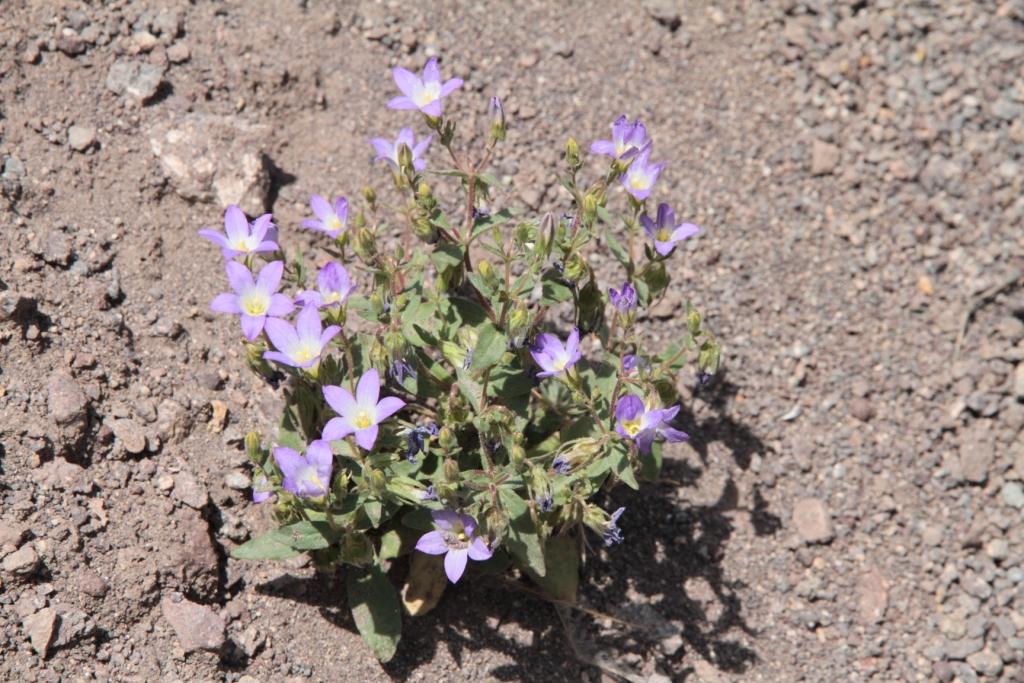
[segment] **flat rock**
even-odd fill
[[[245,124],[232,117],[194,113],[152,126],[149,133],[150,146],[176,193],[188,201],[214,203],[221,207],[236,203],[250,216],[262,214],[266,209],[270,184],[270,178],[265,149],[268,127]]]
[[[187,472],[180,472],[174,478],[174,486],[172,490],[172,496],[177,500],[194,509],[202,509],[209,501],[209,496],[207,490],[195,476]]]
[[[54,608],[47,607],[24,619],[23,626],[33,648],[41,658],[46,658],[49,652],[57,626],[58,615]]]
[[[1024,508],[1024,487],[1020,482],[1012,481],[1004,484],[1002,488],[1001,495],[1003,500],[1006,504],[1018,509]]]
[[[101,598],[105,596],[109,590],[109,583],[98,573],[91,569],[85,569],[77,576],[77,584],[80,591],[92,597]]]
[[[119,95],[124,94],[142,103],[147,102],[157,93],[163,81],[164,69],[147,61],[125,59],[121,59],[114,62],[111,66],[106,79],[106,88]]]
[[[673,0],[643,0],[643,7],[647,14],[653,19],[667,28],[672,31],[676,30],[681,24],[681,17],[678,3]]]
[[[59,617],[56,636],[51,644],[54,649],[62,648],[94,635],[96,631],[96,624],[94,620],[83,612],[67,605],[55,605],[54,608],[57,612]]]
[[[68,133],[68,144],[74,151],[84,152],[95,144],[97,132],[93,126],[76,125],[69,126]]]
[[[983,484],[987,479],[995,458],[995,449],[992,441],[980,441],[969,437],[960,449],[961,472],[963,479],[970,483]]]
[[[225,642],[225,631],[226,625],[223,619],[209,607],[183,599],[176,601],[170,597],[166,597],[161,600],[162,613],[174,630],[181,647],[187,652],[200,650],[219,651]]]
[[[806,543],[826,543],[833,538],[833,529],[828,509],[824,502],[816,498],[804,498],[796,502],[793,509],[792,519],[798,534]]]
[[[42,486],[53,489],[86,494],[92,492],[94,484],[85,468],[70,462],[61,457],[57,457],[32,472],[35,481]]]
[[[15,546],[16,547],[20,545],[26,535],[27,529],[26,525],[19,522],[0,520],[0,548],[7,545]]]
[[[115,419],[110,424],[111,428],[115,436],[122,444],[127,452],[131,454],[139,454],[145,451],[147,442],[145,432],[141,426],[129,419]]]
[[[878,570],[872,570],[860,577],[857,585],[858,611],[861,621],[866,624],[880,623],[883,619],[888,605],[889,582]]]
[[[841,154],[839,147],[821,140],[815,140],[812,145],[811,154],[811,164],[810,168],[812,175],[827,175],[833,173],[839,163]]]
[[[5,574],[20,576],[28,576],[35,572],[40,564],[40,559],[37,553],[30,545],[26,545],[18,550],[6,556],[3,560],[2,567]]]

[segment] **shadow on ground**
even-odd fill
[[[746,513],[757,536],[774,535],[781,523],[756,488],[750,508],[738,506],[739,490],[731,477],[726,478],[716,502],[698,506],[679,499],[679,488],[697,487],[704,470],[680,459],[666,459],[661,480],[636,491],[620,486],[601,503],[609,509],[627,508],[620,523],[626,538],[624,544],[604,550],[598,537],[588,533],[589,550],[580,591],[581,605],[614,618],[609,620],[581,610],[562,610],[532,593],[531,586],[473,573],[456,588],[450,587],[440,605],[426,617],[405,620],[402,642],[394,659],[382,667],[393,680],[405,680],[444,647],[460,667],[466,651],[489,648],[513,661],[476,674],[503,681],[542,681],[578,679],[586,668],[601,660],[602,668],[631,672],[630,661],[651,660],[674,680],[685,680],[694,653],[726,673],[743,673],[759,659],[756,651],[745,644],[758,636],[745,622],[738,591],[743,587],[727,577],[722,565],[725,547],[734,530],[730,516]],[[745,469],[754,453],[765,454],[765,446],[751,430],[727,417],[725,407],[737,389],[723,377],[701,391],[715,414],[698,421],[691,415],[681,416],[681,423],[694,437],[693,446],[706,466],[709,444],[723,442],[740,468]],[[317,607],[324,618],[339,627],[355,632],[340,576],[302,578],[284,575],[255,588],[261,593],[304,602]],[[393,579],[405,576],[404,562],[392,568]],[[637,670],[635,681],[646,678]]]

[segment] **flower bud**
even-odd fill
[[[689,333],[693,336],[698,336],[701,328],[701,315],[695,308],[691,308],[687,313],[687,325]]]
[[[457,438],[453,432],[449,427],[445,426],[439,430],[438,441],[439,445],[444,449],[448,451],[455,449],[458,444]]]
[[[524,449],[519,445],[514,445],[509,453],[509,458],[511,463],[516,470],[520,470],[525,464],[526,454]]]
[[[357,255],[364,260],[369,260],[375,252],[375,239],[371,231],[364,227],[358,229],[353,247]]]
[[[400,331],[391,329],[384,336],[384,345],[392,358],[403,358],[406,354],[407,345],[405,337]]]
[[[406,176],[410,176],[414,174],[412,151],[406,143],[400,143],[397,156],[399,168],[402,175]]]
[[[528,310],[523,303],[518,303],[509,316],[507,327],[507,332],[514,345],[518,348],[524,341],[529,332],[530,320],[530,315]]]
[[[447,458],[444,463],[444,475],[447,482],[456,483],[460,480],[460,473],[458,463],[454,458]]]
[[[428,244],[432,244],[436,242],[438,237],[438,228],[425,216],[421,216],[414,221],[413,227],[413,231],[417,238]]]
[[[491,138],[496,141],[501,141],[505,139],[506,133],[506,120],[503,105],[500,99],[496,96],[492,96],[489,103],[489,112],[491,119]]]
[[[371,365],[378,368],[385,368],[389,366],[391,357],[388,351],[380,341],[375,339],[372,344],[369,353]]]
[[[378,316],[384,313],[385,307],[383,296],[379,291],[375,291],[370,295],[369,300],[371,308]]]
[[[572,282],[577,282],[583,278],[587,272],[587,266],[581,255],[574,252],[566,261],[564,265],[563,276],[568,280]]]
[[[493,286],[497,283],[497,275],[489,261],[485,259],[481,259],[477,264],[477,270],[480,275],[488,285]]]
[[[377,197],[375,190],[370,186],[365,186],[362,191],[363,193],[364,199],[369,206],[373,209],[376,205]]]
[[[244,440],[245,450],[251,462],[258,466],[262,466],[263,462],[263,452],[261,446],[259,434],[254,431],[247,433]]]
[[[367,483],[371,491],[379,495],[385,494],[387,489],[387,481],[383,473],[377,469],[371,469],[367,478]]]
[[[536,241],[537,236],[536,229],[530,223],[522,222],[517,225],[514,232],[514,239],[518,245],[523,246],[530,244]]]
[[[587,193],[583,199],[581,220],[583,224],[588,226],[593,224],[596,218],[598,205],[598,198],[592,193]]]
[[[565,159],[568,166],[572,169],[577,169],[581,166],[579,145],[574,138],[570,137],[567,141],[565,149]]]

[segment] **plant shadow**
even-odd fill
[[[634,491],[622,485],[598,502],[607,509],[627,508],[620,522],[626,542],[604,549],[600,538],[588,531],[588,548],[579,594],[580,610],[558,607],[539,596],[529,583],[470,572],[456,588],[450,586],[437,608],[416,620],[405,616],[402,640],[395,657],[381,667],[392,680],[406,680],[444,648],[460,667],[468,651],[491,650],[495,667],[476,674],[498,681],[593,680],[600,670],[624,680],[645,680],[655,669],[675,680],[687,680],[696,657],[727,673],[744,674],[759,658],[753,647],[758,634],[745,623],[740,592],[745,585],[730,578],[723,567],[725,546],[734,533],[734,516],[746,514],[757,536],[773,536],[782,524],[756,486],[749,505],[739,505],[740,493],[734,479],[727,475],[715,502],[697,505],[679,498],[680,487],[697,487],[704,471],[682,458],[666,457],[661,479]],[[303,578],[287,575],[255,587],[257,592],[309,603],[331,624],[355,632],[355,625],[345,600],[340,574]],[[691,415],[683,416],[691,434],[704,435],[696,454],[706,464],[708,443],[722,441],[741,468],[748,465],[753,454],[767,451],[754,432],[725,418],[725,405],[736,389],[724,381],[704,388],[704,392],[727,392],[712,416],[699,421]],[[389,573],[397,585],[404,577],[409,563],[400,559]]]

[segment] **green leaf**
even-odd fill
[[[299,554],[303,551],[328,548],[339,537],[328,524],[321,522],[300,521],[268,532],[249,541],[233,550],[231,556],[237,559],[263,560],[268,559],[285,559]]]
[[[613,255],[620,264],[625,268],[629,268],[629,259],[627,251],[610,230],[606,230],[604,234],[604,239]]]
[[[654,481],[658,479],[660,475],[663,463],[662,444],[659,442],[655,442],[652,447],[651,455],[640,455],[640,461],[641,465],[640,472],[641,477],[650,481]]]
[[[430,257],[432,262],[439,272],[458,267],[463,262],[463,252],[462,248],[456,245],[448,243],[441,243],[436,246]]]
[[[475,221],[471,239],[475,239],[478,235],[494,227],[509,222],[513,217],[512,212],[508,209],[503,209],[493,213],[488,216],[479,218]],[[494,181],[493,185],[498,184]]]
[[[578,541],[574,533],[571,533],[550,537],[545,544],[545,555],[547,567],[547,574],[540,577],[527,568],[527,573],[546,593],[559,600],[575,603],[579,582],[579,552]]]
[[[615,452],[612,469],[618,478],[634,490],[639,490],[639,486],[631,465],[627,451],[616,449]]]
[[[500,499],[509,518],[508,537],[504,543],[519,566],[540,578],[545,576],[547,572],[543,548],[538,530],[535,526],[526,503],[515,491],[507,488],[499,488]]]
[[[456,368],[457,378],[457,384],[460,391],[474,412],[479,410],[482,402],[483,394],[483,389],[482,385],[471,378],[468,373],[460,368]]]
[[[349,604],[357,627],[363,639],[381,662],[387,662],[394,656],[401,636],[401,608],[397,593],[379,564],[375,564],[363,570],[352,568],[348,570],[346,582]]]
[[[471,370],[478,371],[494,366],[500,361],[508,346],[508,338],[488,321],[479,327],[479,334],[476,346],[473,352]]]
[[[573,291],[571,287],[566,284],[561,275],[557,270],[551,269],[544,273],[542,277],[542,294],[541,305],[552,305],[573,299]]]

